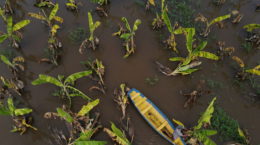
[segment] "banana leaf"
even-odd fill
[[[139,19],[135,20],[135,22],[133,28],[133,32],[135,32],[138,28],[138,27],[141,23],[141,21],[142,20]]]
[[[46,18],[42,15],[35,13],[28,13],[29,16],[37,19],[46,21]]]
[[[17,23],[13,26],[13,31],[17,31],[24,27],[30,23],[30,20],[23,20]]]
[[[219,58],[219,57],[212,53],[203,51],[199,51],[196,55],[200,57],[201,57],[214,60],[218,60]]]
[[[192,45],[194,40],[193,39],[193,38],[195,34],[195,28],[185,28],[186,33],[185,37],[186,35],[186,47],[190,55],[192,52],[192,48],[193,50]]]
[[[260,28],[260,24],[248,24],[242,27],[245,29],[247,30],[245,31],[251,32],[255,29],[256,29]]]
[[[130,33],[131,32],[132,32],[131,28],[128,21],[125,17],[121,17],[123,18],[121,20],[125,23],[126,27]]]
[[[1,43],[7,39],[8,37],[8,35],[6,34],[4,34],[0,36],[0,43]]]
[[[50,22],[54,17],[54,15],[55,17],[59,8],[59,5],[57,4],[56,3],[50,14],[48,19],[49,19]]]
[[[72,116],[68,113],[62,109],[61,108],[57,108],[58,117],[59,116],[63,118],[63,119],[70,123],[72,123],[74,120]]]
[[[66,87],[71,90],[73,93],[68,94],[72,97],[79,96],[86,100],[92,100],[92,99],[79,90],[73,87],[69,86]]]
[[[57,79],[53,77],[47,75],[41,74],[40,74],[38,78],[39,79],[37,79],[33,81],[32,80],[32,85],[38,85],[48,83],[50,83],[60,87],[61,87],[65,86]]]
[[[12,36],[13,30],[13,19],[10,15],[7,19],[7,33],[9,37]]]
[[[0,55],[0,60],[1,58],[2,62],[9,66],[13,68],[15,67],[13,63],[5,56],[4,55]]]
[[[74,83],[75,81],[80,78],[85,77],[93,73],[91,72],[93,71],[81,71],[83,72],[78,72],[70,75],[66,78],[64,82],[67,83],[75,84]]]
[[[114,123],[112,123],[111,128],[113,130],[110,130],[106,128],[104,128],[104,131],[116,142],[121,145],[131,145],[130,140],[129,142],[125,135],[121,130],[116,127]]]
[[[30,113],[34,110],[27,108],[22,108],[20,109],[15,109],[14,112],[15,116],[19,116],[22,115],[20,116],[25,115]]]
[[[77,116],[84,116],[90,112],[94,107],[98,105],[100,101],[98,100],[100,99],[97,99],[93,101],[88,103],[87,105],[84,105],[78,113]]]
[[[198,121],[197,127],[196,125],[194,128],[196,130],[200,129],[203,125],[205,123],[211,124],[210,123],[210,121],[212,117],[212,115],[214,111],[214,104],[216,100],[216,96],[210,103],[206,110],[202,115]]]
[[[260,76],[260,65],[256,66],[255,68],[251,69],[247,69],[246,72]]]
[[[227,14],[229,15],[220,16],[212,20],[208,25],[211,26],[211,25],[216,23],[219,22],[220,22],[231,17],[231,14]]]

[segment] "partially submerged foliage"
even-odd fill
[[[20,47],[19,42],[21,41],[22,37],[22,33],[18,31],[20,30],[26,26],[30,23],[30,20],[23,20],[19,22],[14,24],[13,22],[13,18],[10,16],[11,17],[7,17],[5,21],[5,18],[4,20],[6,23],[6,28],[7,32],[6,33],[2,32],[0,32],[0,43],[2,43],[7,39],[9,39],[9,41],[12,47],[17,48],[19,48]]]
[[[126,84],[120,84],[120,89],[115,89],[114,92],[115,99],[114,99],[117,104],[118,104],[122,113],[122,117],[121,118],[122,120],[125,119],[126,115],[126,110],[127,106],[129,103],[129,101],[127,95],[127,91]]]
[[[57,35],[57,30],[61,27],[57,24],[54,23],[56,22],[63,23],[63,18],[60,17],[56,15],[59,9],[59,5],[57,4],[55,4],[55,5],[48,16],[47,16],[45,11],[42,8],[42,12],[38,14],[36,13],[29,13],[29,17],[30,16],[39,20],[43,21],[49,28],[48,48],[49,58],[41,60],[53,63],[54,65],[58,65],[58,62],[60,49],[62,46],[61,42],[58,40]]]
[[[17,73],[19,73],[19,71],[24,71],[24,66],[23,64],[25,61],[23,57],[19,56],[16,57],[11,60],[4,55],[0,55],[0,60],[9,67],[14,76],[17,77]]]
[[[128,20],[124,17],[121,18],[121,21],[125,23],[125,27],[127,28],[124,28],[120,26],[120,30],[117,32],[113,33],[113,36],[118,36],[122,39],[124,40],[124,46],[126,51],[126,55],[125,53],[124,58],[126,58],[135,52],[136,44],[135,46],[134,38],[135,34],[138,29],[138,27],[141,23],[141,20],[139,19],[135,20],[135,21],[132,28],[131,29],[129,22],[128,24]]]
[[[221,25],[222,21],[223,21],[231,17],[231,14],[227,14],[227,15],[220,16],[210,21],[208,21],[208,19],[204,16],[201,14],[199,14],[198,17],[196,17],[195,21],[200,21],[206,24],[206,28],[204,30],[201,34],[203,37],[207,37],[210,32],[210,27],[215,24],[217,23]]]
[[[27,114],[30,114],[32,111],[32,109],[26,108],[16,108],[15,106],[12,98],[8,98],[6,104],[2,104],[4,103],[0,102],[0,115],[2,115],[11,116],[14,122],[14,125],[12,130],[10,131],[13,132],[20,132],[21,135],[26,132],[28,128],[30,128],[34,130],[38,130],[35,127],[31,126],[32,120],[32,118]]]
[[[159,13],[156,13],[156,18],[154,18],[152,23],[153,29],[157,30],[158,29],[162,28],[164,25],[163,16],[164,18],[163,14],[164,16],[166,12],[167,14],[168,9],[167,11],[167,7],[165,1],[166,0],[161,0],[160,11]],[[152,4],[153,5],[155,5],[155,2],[150,0],[148,2]]]
[[[94,31],[100,26],[101,22],[99,21],[94,22],[92,16],[90,12],[88,12],[88,16],[89,28],[90,35],[89,38],[85,39],[82,43],[79,49],[79,51],[82,55],[83,51],[83,49],[86,48],[92,48],[94,51],[96,48],[99,44],[99,40],[98,38],[94,36]]]
[[[197,145],[198,143],[198,141],[204,144],[205,145],[216,145],[216,143],[208,137],[217,134],[217,131],[215,130],[204,129],[202,128],[207,128],[211,123],[212,113],[213,115],[214,109],[214,103],[216,100],[216,98],[214,98],[210,103],[206,110],[205,111],[199,119],[197,125],[193,127],[193,129],[188,131],[188,133],[190,137],[187,142],[188,143],[192,145]]]
[[[38,85],[48,83],[52,84],[60,88],[60,90],[53,95],[58,96],[59,96],[63,98],[67,98],[69,101],[69,106],[71,106],[71,98],[77,96],[79,96],[86,100],[91,100],[91,98],[90,98],[82,92],[76,88],[74,86],[76,81],[81,78],[89,75],[92,74],[92,71],[81,71],[83,72],[79,72],[72,74],[65,78],[66,77],[62,75],[58,75],[58,78],[54,78],[54,77],[42,74],[40,74],[38,78],[36,80],[32,81],[32,85]]]
[[[78,9],[78,5],[75,0],[68,0],[68,2],[66,4],[67,9],[68,9],[72,11],[76,11],[77,13]]]
[[[36,2],[35,6],[42,8],[43,7],[48,7],[49,8],[55,6],[55,4],[50,0],[36,0]]]
[[[236,56],[233,56],[232,58],[238,65],[240,69],[239,70],[236,75],[236,78],[240,80],[243,80],[248,79],[248,75],[251,74],[260,76],[260,65],[255,66],[255,67],[250,69],[246,68],[246,66],[243,60]]]
[[[248,43],[253,47],[259,49],[260,49],[260,24],[256,24],[252,23],[254,24],[248,24],[242,27],[245,29],[246,29],[247,33],[247,38],[245,39],[247,43]]]
[[[96,3],[100,6],[98,6],[96,7],[96,11],[97,11],[99,16],[103,17],[103,16],[107,17],[108,16],[108,12],[107,5],[109,4],[109,0],[91,0],[91,2]]]
[[[101,126],[98,125],[98,121],[99,115],[97,114],[92,118],[90,114],[91,110],[99,104],[99,99],[97,99],[85,105],[83,105],[81,109],[76,113],[74,113],[64,107],[62,108],[57,108],[57,113],[51,112],[49,112],[45,113],[44,117],[48,119],[53,119],[60,118],[60,119],[65,121],[67,129],[68,133],[69,131],[69,136],[65,133],[61,132],[60,134],[53,134],[54,137],[53,144],[58,145],[56,144],[79,145],[86,144],[86,145],[90,144],[97,145],[104,145],[107,143],[103,141],[96,141],[91,139],[92,137],[98,130]]]
[[[186,75],[190,74],[198,70],[198,69],[194,68],[202,64],[202,62],[196,60],[200,57],[205,58],[213,60],[217,60],[220,58],[214,54],[209,52],[203,51],[207,44],[207,41],[204,41],[199,44],[196,48],[193,48],[193,42],[195,41],[194,37],[195,33],[195,28],[180,28],[181,32],[185,34],[186,38],[186,47],[188,52],[188,56],[186,58],[180,57],[173,57],[168,60],[176,62],[174,61],[180,62],[176,69],[173,71],[167,69],[166,72],[162,66],[158,66],[161,68],[159,68],[162,73],[168,76],[176,76],[177,74]]]
[[[104,128],[104,130],[112,139],[114,141],[120,145],[131,145],[131,143],[127,138],[124,132],[118,128],[116,127],[114,123],[111,123],[111,130],[107,128]]]
[[[94,75],[96,75],[98,78],[98,83],[102,86],[106,85],[105,84],[104,81],[105,67],[102,62],[101,60],[96,59],[92,61],[87,61],[82,63],[85,65],[87,65],[85,66],[94,72],[94,73],[91,74]],[[92,76],[94,77],[96,76]]]

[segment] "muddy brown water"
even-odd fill
[[[22,48],[16,51],[26,58],[26,69],[23,78],[26,84],[25,88],[26,92],[21,99],[24,104],[33,109],[34,125],[38,128],[37,132],[29,130],[23,137],[16,133],[11,133],[12,123],[9,117],[0,116],[1,139],[0,145],[47,145],[50,139],[50,127],[58,127],[63,128],[63,124],[57,121],[49,120],[42,118],[45,112],[53,112],[62,105],[61,99],[50,94],[55,90],[55,86],[49,85],[32,86],[31,81],[37,78],[40,73],[56,76],[59,74],[68,75],[86,69],[79,63],[90,58],[97,58],[103,61],[106,68],[105,81],[107,89],[106,95],[96,92],[91,92],[87,89],[95,83],[88,78],[80,79],[77,83],[77,87],[93,98],[97,98],[101,99],[101,103],[96,109],[101,115],[100,121],[104,127],[110,127],[110,120],[118,124],[121,113],[114,101],[113,90],[118,87],[121,83],[126,82],[129,86],[137,88],[153,101],[170,119],[173,117],[183,122],[186,126],[191,127],[195,124],[201,112],[206,108],[209,101],[215,96],[217,96],[217,102],[226,112],[240,123],[241,127],[247,129],[252,139],[252,144],[256,145],[260,143],[259,135],[260,125],[260,104],[252,101],[248,94],[252,91],[250,88],[242,89],[234,84],[234,71],[232,68],[234,64],[231,59],[227,57],[220,61],[216,62],[204,60],[200,70],[189,76],[166,77],[156,69],[155,61],[158,60],[162,63],[173,68],[176,64],[167,61],[171,55],[169,50],[164,49],[160,41],[159,33],[151,30],[150,24],[154,15],[147,12],[133,0],[111,0],[111,4],[109,10],[109,17],[100,19],[95,12],[93,13],[94,19],[102,21],[102,26],[96,30],[96,34],[100,39],[100,47],[94,52],[88,49],[86,54],[80,55],[78,52],[79,44],[75,44],[68,38],[69,32],[78,27],[83,27],[88,29],[87,12],[94,10],[95,5],[85,1],[81,1],[80,12],[76,15],[67,10],[63,2],[58,1],[60,8],[58,15],[64,18],[64,22],[59,33],[59,37],[63,44],[62,60],[59,66],[55,67],[49,64],[39,64],[36,60],[44,55],[44,50],[47,46],[47,41],[48,33],[46,27],[39,21],[28,17],[27,12],[37,12],[40,10],[33,6],[34,0],[25,0],[19,1],[15,8],[16,13],[15,18],[20,19],[28,18],[32,20],[30,25],[24,29],[24,38],[21,43]],[[217,40],[225,41],[227,46],[233,46],[237,49],[234,54],[241,57],[245,61],[248,66],[252,67],[260,63],[259,60],[260,55],[259,50],[253,50],[248,53],[241,47],[245,35],[242,26],[249,23],[260,23],[260,13],[254,11],[256,4],[259,4],[259,0],[233,0],[220,7],[213,6],[210,0],[200,0],[195,7],[196,13],[201,12],[211,19],[217,16],[223,15],[237,8],[244,16],[240,24],[234,25],[227,21],[224,29],[212,28],[213,38],[207,47],[207,51],[216,52],[217,48],[215,44]],[[135,109],[131,103],[127,110],[127,112],[132,121],[132,125],[134,129],[135,135],[133,144],[140,145],[168,145],[169,143],[157,134],[143,119]],[[122,16],[126,16],[131,24],[138,18],[142,20],[140,27],[136,34],[136,53],[127,59],[123,59],[122,41],[117,38],[110,35],[117,30],[117,24]],[[218,86],[213,88],[207,87],[212,93],[201,97],[195,105],[190,109],[184,109],[183,106],[185,99],[179,92],[192,92],[197,86],[201,79],[207,82],[217,82]],[[103,132],[101,131],[93,138],[97,140],[105,140],[109,144],[113,144],[112,140]],[[77,97],[73,99],[73,110],[78,110],[80,106],[86,103]],[[154,87],[146,83],[145,78],[158,76],[159,80]],[[1,64],[0,74],[5,76],[9,75],[7,67]],[[183,38],[179,37],[179,49],[185,49]],[[5,43],[0,45],[1,49],[13,49]],[[0,24],[1,31],[5,29],[2,20]],[[218,142],[218,144],[223,144],[223,142]]]

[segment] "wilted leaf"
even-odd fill
[[[219,57],[212,53],[203,51],[199,51],[197,54],[197,56],[205,58],[214,60],[218,60],[219,58]]]
[[[137,30],[139,25],[141,24],[141,21],[142,20],[139,19],[135,20],[135,22],[133,28],[133,32]]]
[[[209,26],[218,22],[220,22],[231,17],[231,14],[227,14],[229,15],[220,16],[212,20],[209,24]]]
[[[33,13],[28,13],[28,15],[34,18],[41,20],[45,20],[47,19],[43,16],[39,14]]]
[[[238,63],[241,68],[244,68],[245,66],[244,62],[238,57],[237,56],[233,56],[232,59]]]

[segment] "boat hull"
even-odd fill
[[[172,123],[166,116],[163,112],[162,113],[156,105],[155,105],[148,99],[139,91],[138,90],[133,88],[128,92],[128,96],[139,112],[143,117],[149,124],[154,130],[155,130],[163,137],[172,144],[175,145],[186,145],[182,138],[180,137],[173,139],[173,134],[175,130],[175,126]]]

